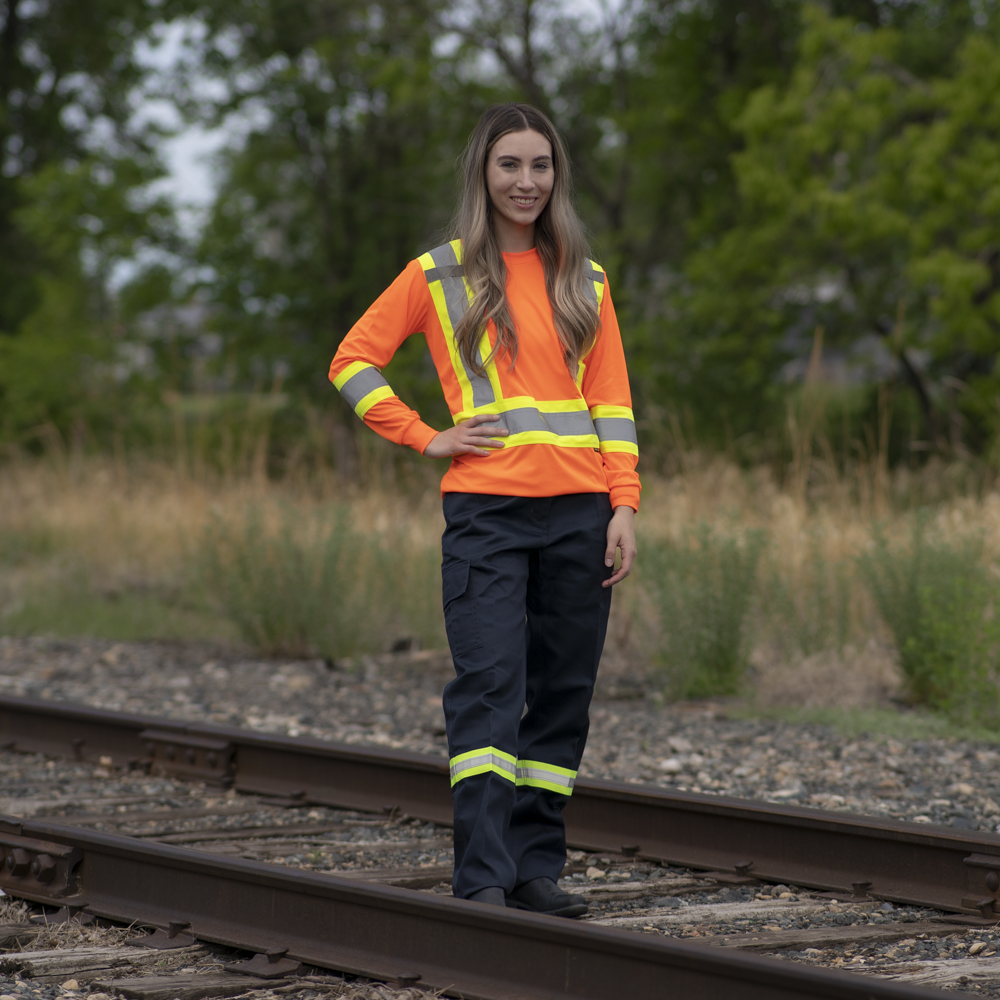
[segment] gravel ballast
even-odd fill
[[[940,824],[1000,833],[1000,754],[993,744],[938,738],[907,741],[874,735],[848,739],[823,726],[726,717],[724,711],[705,705],[660,706],[645,698],[613,699],[598,691],[581,775]],[[255,730],[447,755],[440,695],[452,669],[447,654],[432,652],[367,657],[352,662],[266,661],[193,645],[0,639],[0,687],[5,693],[86,704],[114,710],[241,726]],[[564,879],[590,899],[588,921],[718,946],[745,948],[815,965],[839,967],[986,996],[1000,996],[999,929],[932,924],[933,911],[884,903],[823,900],[796,886],[720,886],[694,874],[614,857],[572,853]],[[7,752],[0,755],[0,812],[47,817],[222,854],[410,886],[418,891],[449,892],[450,830],[403,817],[377,818],[350,811],[307,807],[280,809],[250,797],[148,775]],[[323,989],[389,990],[340,996],[406,996],[387,987],[339,980]]]

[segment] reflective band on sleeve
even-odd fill
[[[600,444],[601,453],[614,452],[625,452],[638,456],[638,444],[634,418],[630,407],[599,405],[591,408],[590,412]]]
[[[623,418],[596,418],[593,423],[600,441],[627,441],[637,445],[636,431],[634,422]]]
[[[381,400],[395,395],[393,391],[378,369],[368,363],[358,361],[347,366],[334,381],[334,385],[359,417],[363,418],[371,407]]]
[[[517,762],[515,757],[492,746],[464,753],[452,758],[449,763],[451,782],[452,787],[461,780],[474,775],[490,772],[494,772],[512,782],[516,782],[517,770]]]
[[[518,760],[516,770],[516,785],[526,785],[545,789],[566,795],[571,795],[577,775],[576,771],[541,762],[528,760]]]

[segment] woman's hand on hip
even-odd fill
[[[605,563],[607,567],[614,567],[616,549],[621,552],[621,564],[618,570],[607,580],[603,582],[602,587],[611,587],[626,578],[631,572],[637,553],[634,522],[635,511],[629,506],[623,505],[616,508],[607,528],[607,547],[605,555]]]
[[[493,438],[507,436],[509,432],[506,428],[495,426],[501,417],[497,414],[477,414],[457,425],[439,433],[430,441],[423,453],[427,457],[436,458],[467,454],[488,457],[491,449],[503,449],[504,443]]]

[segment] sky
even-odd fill
[[[182,226],[188,235],[193,235],[213,198],[217,183],[211,161],[214,155],[236,135],[237,130],[234,124],[212,129],[197,125],[184,125],[171,103],[156,96],[163,86],[155,73],[143,94],[139,95],[136,114],[137,120],[153,120],[175,131],[177,135],[164,141],[160,149],[169,174],[155,185],[156,193],[166,193],[178,207]],[[175,70],[190,61],[190,50],[185,44],[185,32],[198,30],[190,21],[176,21],[154,32],[155,44],[140,42],[138,60],[155,71],[165,74]]]

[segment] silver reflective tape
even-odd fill
[[[518,773],[515,763],[485,750],[482,754],[467,758],[450,766],[450,775],[453,782],[465,772],[484,766],[505,771],[513,777]]]
[[[462,268],[458,261],[453,246],[449,243],[434,249],[429,252],[436,267],[425,272],[428,283],[439,280],[445,297],[449,317],[453,330],[456,329],[468,306],[468,298]],[[489,379],[472,372],[463,356],[462,361],[466,376],[471,384],[473,393],[473,406],[478,407],[495,402],[495,395]]]
[[[598,300],[597,292],[594,286],[594,281],[604,285],[605,279],[604,274],[591,268],[588,262],[584,274],[584,284],[585,290],[589,298],[595,305],[599,305]]]
[[[460,264],[442,267],[435,267],[425,271],[425,275],[428,282],[439,281],[445,278],[464,276],[464,267]]]
[[[371,392],[384,386],[388,386],[387,382],[376,368],[371,367],[360,371],[352,377],[341,387],[340,392],[343,397],[353,409]]]
[[[502,414],[499,424],[507,429],[511,435],[531,431],[545,431],[561,436],[595,435],[594,425],[587,411],[554,412],[544,413],[533,407],[510,409]]]
[[[517,766],[517,777],[520,782],[530,779],[541,780],[560,785],[568,790],[573,790],[575,778],[554,771],[537,767],[527,767],[522,764]]]
[[[637,445],[637,436],[634,422],[626,418],[619,418],[599,417],[594,420],[594,425],[597,434],[601,441],[627,441]]]

